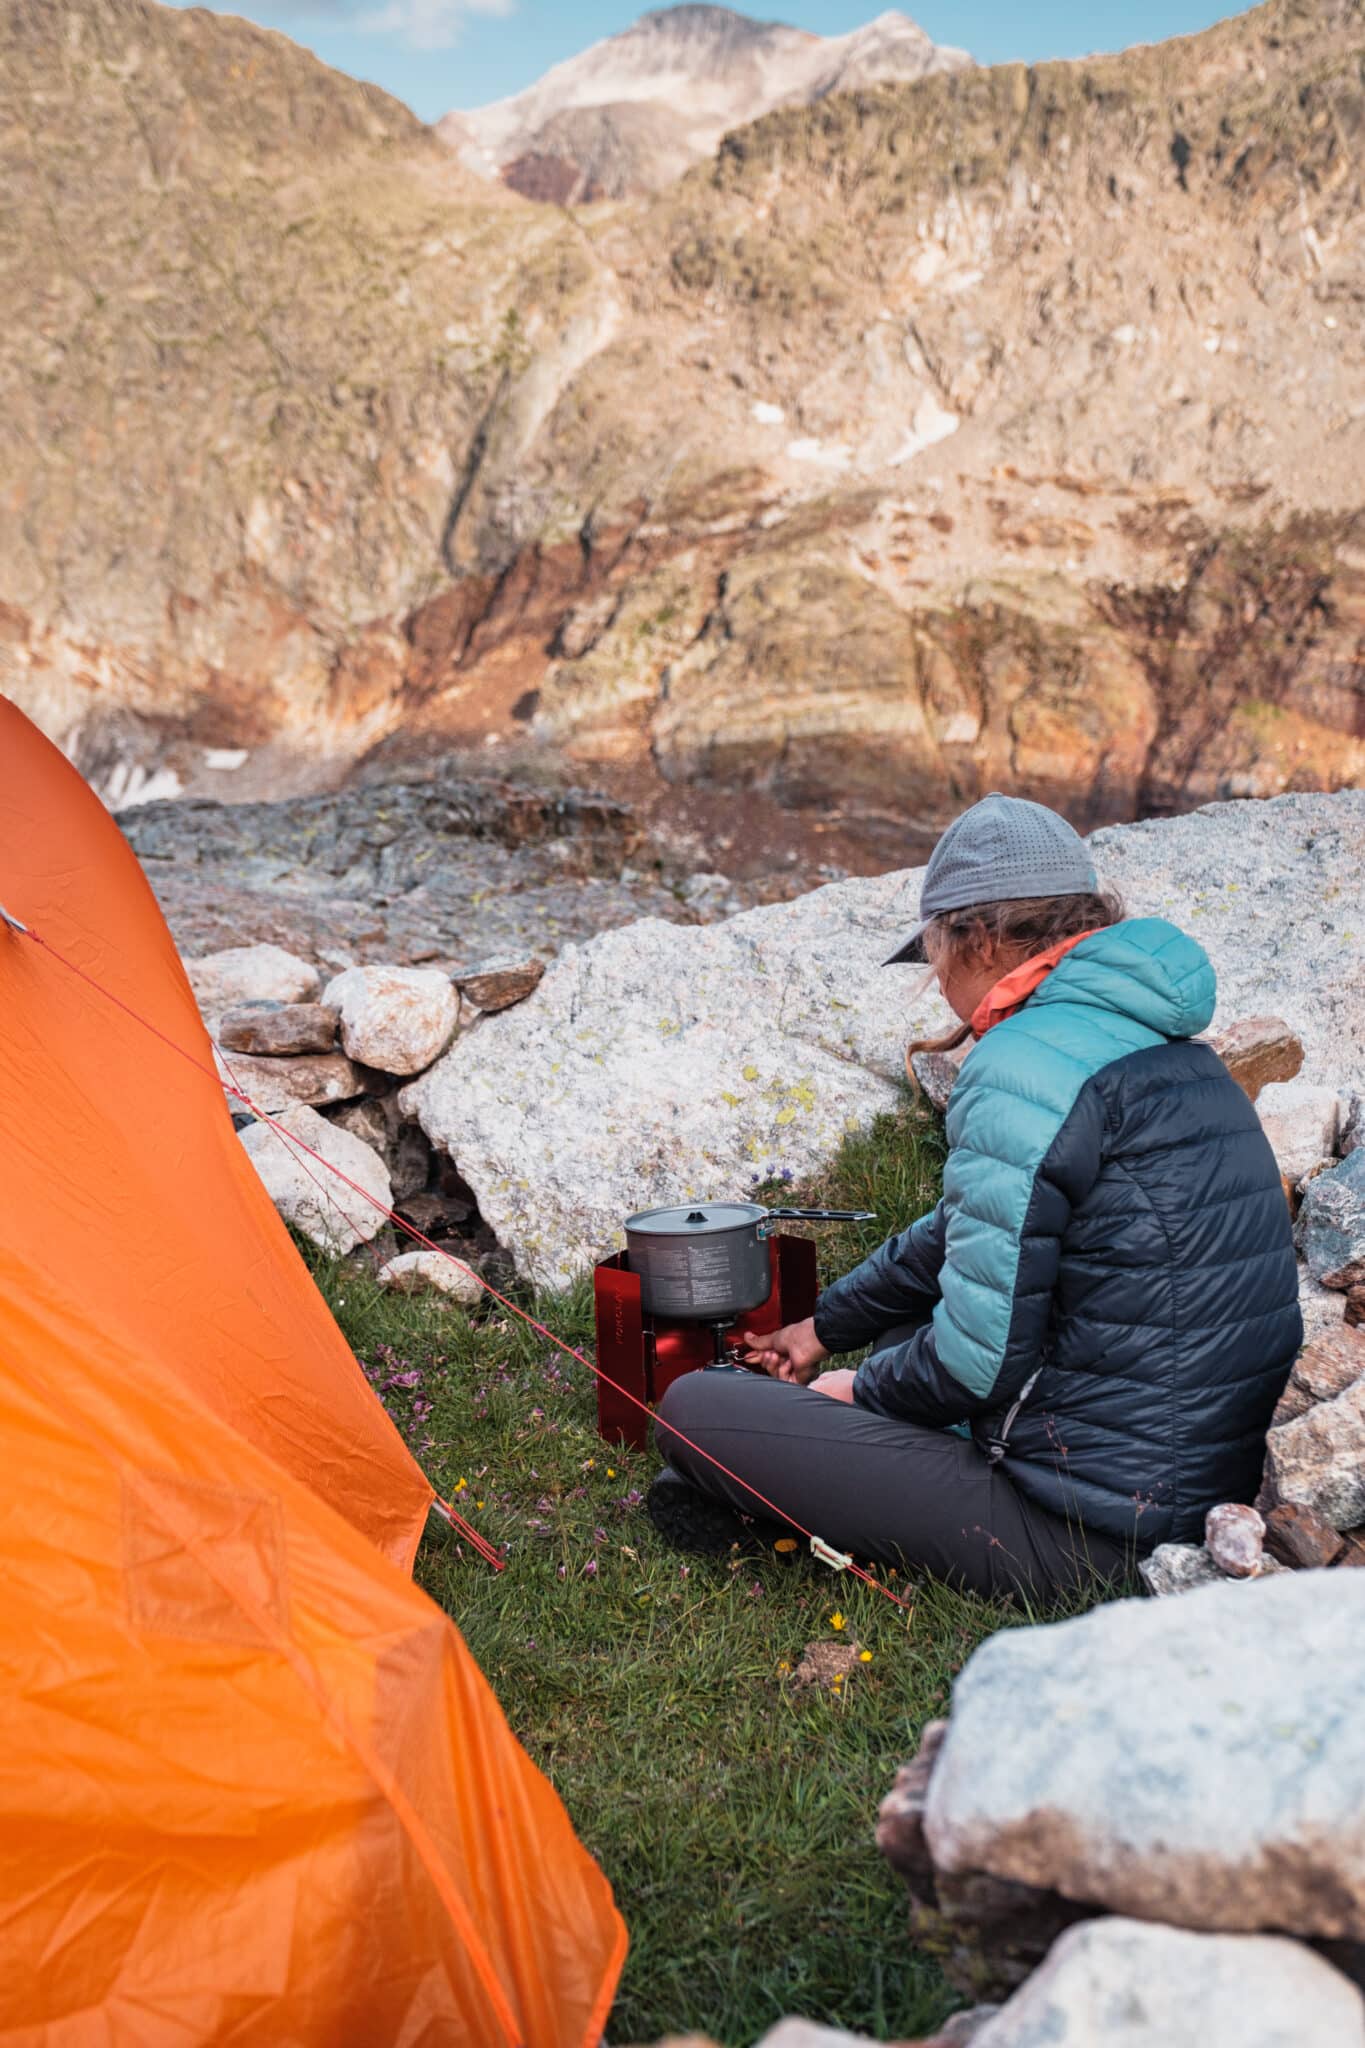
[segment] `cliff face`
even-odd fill
[[[25,454],[0,506],[5,686],[115,790],[154,768],[190,788],[240,796],[337,780],[361,756],[389,770],[445,747],[514,746],[668,806],[703,788],[753,791],[839,817],[878,856],[989,786],[1043,794],[1087,824],[1232,795],[1365,780],[1364,279],[1362,0],[1278,1],[1199,37],[1083,64],[959,72],[785,109],[727,138],[716,160],[655,199],[564,214],[473,181],[402,109],[246,25],[125,0],[0,0],[11,116],[6,123],[4,398]]]

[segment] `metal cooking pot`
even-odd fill
[[[640,1277],[642,1305],[647,1315],[701,1321],[727,1321],[760,1307],[770,1296],[772,1281],[767,1225],[775,1221],[858,1222],[875,1220],[873,1212],[788,1208],[769,1209],[752,1203],[731,1202],[647,1210],[625,1220],[629,1269]]]

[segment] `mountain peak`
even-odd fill
[[[964,52],[939,49],[911,18],[894,8],[842,36],[824,37],[720,5],[685,1],[644,13],[633,25],[556,66],[525,91],[495,104],[445,118],[438,131],[471,167],[533,197],[567,202],[655,189],[716,148],[723,134],[785,104],[812,103],[838,91],[890,80],[911,80],[936,70],[961,68],[971,62]]]

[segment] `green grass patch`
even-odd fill
[[[609,2035],[618,2044],[695,2028],[742,2048],[788,2011],[889,2037],[931,2031],[956,2003],[934,1964],[910,1949],[903,1889],[872,1843],[877,1806],[925,1720],[945,1708],[954,1674],[981,1638],[1016,1616],[934,1586],[915,1586],[910,1620],[880,1594],[800,1557],[718,1562],[679,1558],[658,1540],[640,1505],[657,1459],[607,1445],[595,1434],[593,1376],[497,1307],[476,1320],[427,1300],[387,1296],[354,1264],[320,1267],[317,1278],[344,1332],[429,1475],[508,1556],[501,1575],[445,1537],[424,1545],[418,1579],[456,1621],[524,1745],[555,1783],[582,1838],[607,1872],[631,1931],[631,1950]],[[877,1211],[877,1225],[820,1235],[825,1269],[832,1276],[937,1199],[942,1149],[936,1125],[908,1106],[849,1143],[834,1173],[782,1196]],[[794,1691],[789,1674],[809,1641],[854,1638],[871,1653],[839,1696]],[[592,1344],[591,1294],[586,1286],[535,1307],[565,1341],[587,1350]]]

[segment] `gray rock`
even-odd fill
[[[336,1045],[339,1012],[322,1004],[271,1002],[238,1006],[222,1014],[216,1035],[220,1045],[230,1051],[266,1057],[283,1057],[330,1052]]]
[[[1278,1937],[1198,1933],[1121,1917],[1085,1921],[1063,1934],[1040,1969],[973,2038],[975,2048],[1310,2048],[1365,2048],[1365,2005],[1357,1988],[1326,1961],[1294,1941]]]
[[[941,1113],[945,1112],[963,1062],[970,1047],[970,1042],[962,1047],[949,1051],[920,1052],[915,1054],[912,1062],[914,1074],[928,1102]]]
[[[1339,1116],[1339,1148],[1342,1155],[1346,1156],[1365,1146],[1365,1093],[1355,1089],[1348,1089],[1342,1093]]]
[[[1158,1599],[1222,1582],[1223,1576],[1203,1545],[1167,1543],[1158,1546],[1138,1564],[1139,1576],[1150,1594]]]
[[[1327,1285],[1349,1286],[1352,1267],[1360,1269],[1358,1277],[1365,1278],[1365,1148],[1357,1148],[1333,1171],[1315,1177],[1305,1193],[1295,1237],[1313,1276]]]
[[[381,1268],[378,1277],[381,1286],[407,1295],[433,1291],[465,1305],[474,1305],[483,1298],[484,1291],[473,1273],[440,1252],[422,1249],[404,1253],[389,1261]]]
[[[1274,1558],[1263,1554],[1255,1573],[1230,1573],[1222,1569],[1208,1547],[1169,1543],[1158,1546],[1138,1563],[1138,1573],[1149,1594],[1157,1598],[1190,1592],[1201,1587],[1227,1582],[1230,1578],[1272,1576],[1284,1569]]]
[[[255,1123],[241,1133],[241,1141],[282,1217],[326,1250],[343,1255],[377,1235],[387,1220],[374,1203],[391,1207],[391,1191],[383,1162],[372,1149],[305,1106],[298,1105],[286,1111],[271,1124]],[[327,1161],[363,1190],[362,1195],[320,1162]],[[321,1157],[316,1159],[287,1142],[293,1136]]]
[[[1335,1087],[1295,1081],[1268,1084],[1261,1089],[1256,1101],[1257,1112],[1283,1177],[1295,1183],[1335,1152],[1340,1095]]]
[[[294,1058],[260,1058],[215,1047],[215,1058],[225,1086],[241,1090],[257,1107],[270,1115],[300,1103],[315,1107],[344,1102],[362,1094],[366,1081],[349,1058],[339,1052],[307,1055]],[[235,1104],[237,1097],[229,1096],[230,1103]]]
[[[949,1872],[983,1871],[1115,1911],[1211,1930],[1275,1929],[1357,1941],[1365,1934],[1365,1717],[1360,1712],[1361,1642],[1365,1640],[1365,1577],[1339,1571],[1286,1573],[1249,1584],[1210,1585],[1177,1600],[1119,1602],[1052,1626],[1003,1630],[974,1653],[956,1683],[951,1720],[928,1787],[925,1830],[936,1868]]]
[[[185,960],[184,964],[202,1016],[213,1034],[224,1011],[254,1001],[274,1001],[284,1004],[311,1002],[319,993],[320,979],[317,970],[306,961],[272,944],[233,948]]]
[[[754,1173],[776,1164],[804,1174],[828,1164],[846,1134],[898,1099],[907,1040],[943,1031],[953,1020],[935,994],[910,998],[924,970],[879,965],[916,918],[922,870],[837,883],[790,903],[749,911],[721,925],[690,929],[649,919],[563,952],[529,1000],[461,1039],[403,1100],[475,1191],[482,1213],[527,1278],[556,1286],[618,1242],[621,1219],[643,1205],[744,1193]],[[1365,920],[1351,915],[1365,846],[1365,792],[1211,806],[1184,818],[1107,829],[1093,838],[1102,878],[1124,891],[1131,910],[1182,919],[1209,950],[1219,973],[1221,1021],[1275,1009],[1291,1021],[1305,1048],[1304,1081],[1333,1086],[1365,1068]]]
[[[342,1044],[350,1057],[382,1072],[405,1077],[421,1072],[440,1056],[455,1033],[459,1018],[459,998],[447,974],[439,969],[378,965],[352,968],[330,981],[323,1000],[339,1009]]]
[[[1304,1324],[1305,1341],[1309,1343],[1343,1326],[1346,1309],[1346,1296],[1341,1290],[1325,1288],[1313,1275],[1302,1258],[1299,1262],[1299,1301]]]
[[[1270,1432],[1267,1440],[1266,1483],[1275,1500],[1310,1508],[1338,1531],[1350,1530],[1365,1521],[1365,1379],[1359,1379],[1334,1399],[1319,1402],[1303,1415]]]
[[[394,1094],[350,1102],[332,1114],[331,1121],[371,1146],[385,1160],[395,1200],[405,1200],[427,1189],[433,1157],[426,1139],[419,1126],[402,1118]]]

